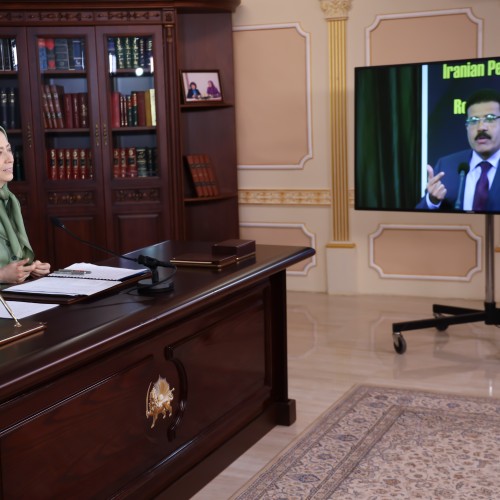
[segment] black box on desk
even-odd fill
[[[239,260],[255,255],[256,247],[255,240],[232,239],[228,239],[214,244],[212,247],[212,253],[215,255],[234,255],[238,261]]]

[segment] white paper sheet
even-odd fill
[[[58,306],[58,304],[44,304],[28,302],[14,301],[6,301],[12,310],[16,318],[20,319],[54,308]],[[11,319],[11,316],[7,311],[4,306],[0,302],[0,318]]]

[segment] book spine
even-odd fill
[[[112,128],[117,128],[121,127],[120,100],[121,96],[120,92],[114,91],[111,94],[111,124]]]
[[[153,126],[152,125],[151,104],[151,95],[150,90],[146,90],[144,93],[144,97],[145,103],[144,102],[145,114],[145,125],[149,127]]]
[[[57,128],[56,119],[55,109],[52,95],[50,85],[46,84],[47,85],[43,85],[43,91],[45,94],[48,107],[49,125],[48,129],[49,128],[54,129],[52,128]]]
[[[124,69],[125,67],[125,59],[124,46],[123,37],[116,37],[115,40],[116,62],[117,60],[117,69]]]
[[[132,64],[132,38],[134,37],[123,37],[124,47],[124,64],[125,64],[124,68],[129,69],[133,67]]]
[[[10,50],[12,61],[12,69],[15,71],[19,70],[18,69],[18,65],[17,46],[17,42],[15,38],[11,38],[13,39],[10,39]]]
[[[65,128],[74,128],[73,112],[72,95],[70,94],[64,94],[64,122]]]
[[[45,86],[42,85],[41,93],[42,95],[42,114],[43,118],[44,128],[47,129],[51,128],[50,109],[49,111],[47,92],[46,94]]]
[[[83,59],[84,61],[83,46],[83,40],[78,38],[74,38],[71,42],[72,48],[72,66],[74,70],[83,70],[84,66]]]
[[[150,89],[149,91],[151,96],[150,100],[151,110],[151,118],[152,126],[156,126],[157,122],[156,117],[156,110],[155,93],[155,89]]]
[[[3,48],[3,69],[7,71],[11,71],[12,69],[12,60],[10,50],[10,42],[8,38],[3,38],[1,40]]]
[[[146,148],[141,147],[137,147],[136,149],[136,153],[137,173],[138,177],[148,177],[147,166]]]
[[[119,148],[120,162],[120,166],[119,177],[124,179],[127,175],[127,157],[126,148]]]
[[[44,71],[48,69],[47,54],[46,48],[45,39],[39,36],[37,40],[38,46],[39,63],[40,71]]]
[[[207,181],[208,190],[211,196],[217,196],[219,193],[215,172],[214,166],[209,156],[205,154],[202,157],[202,161],[204,168]]]
[[[53,38],[46,38],[45,41],[46,52],[47,62],[47,69],[50,70],[56,69],[55,47],[55,42]]]
[[[0,123],[2,127],[7,128],[8,114],[8,93],[6,88],[0,88]]]
[[[74,128],[79,128],[81,127],[80,116],[79,105],[78,94],[76,93],[71,93],[72,106],[73,114],[73,120]]]
[[[130,147],[126,149],[127,153],[127,177],[132,178],[134,178],[138,176],[138,172],[136,152],[136,148],[134,147]]]
[[[126,96],[124,95],[120,95],[120,121],[121,127],[125,127],[128,125],[127,114],[127,103]]]
[[[108,58],[109,72],[112,73],[116,73],[117,66],[116,45],[116,38],[112,37],[108,37],[107,44],[108,54]]]
[[[145,92],[143,91],[137,91],[136,93],[137,109],[137,125],[142,127],[146,126],[146,122],[145,99]]]
[[[71,151],[71,178],[74,180],[78,180],[79,178],[80,167],[79,162],[79,149],[74,147]]]
[[[187,155],[186,158],[191,177],[196,194],[199,197],[204,197],[205,193],[199,165],[198,155]]]
[[[137,91],[132,91],[130,96],[131,118],[131,126],[137,126],[138,124],[138,106]]]
[[[49,86],[52,99],[54,110],[55,124],[55,128],[64,128],[64,119],[62,111],[63,107],[62,101],[62,97],[64,94],[64,88],[61,86],[52,84]]]
[[[64,180],[66,177],[65,153],[64,149],[63,148],[56,150],[57,156],[57,179],[60,180]]]
[[[120,176],[120,148],[113,148],[113,168],[112,172],[113,178],[119,178]]]
[[[72,156],[71,149],[67,148],[68,149],[64,149],[64,153],[65,171],[65,178],[68,180],[72,178]]]
[[[50,180],[57,180],[58,178],[57,157],[57,153],[56,149],[52,148],[48,150],[47,155],[47,160],[48,176]]]
[[[87,93],[77,93],[78,97],[79,117],[80,127],[85,128],[89,127],[88,106],[88,97]]]
[[[8,91],[8,128],[13,129],[18,128],[17,111],[16,103],[17,105],[16,90],[13,88],[9,88]]]
[[[88,162],[88,158],[87,151],[84,147],[79,150],[79,177],[82,181],[83,180],[87,179],[89,169]]]
[[[69,70],[70,66],[70,62],[68,40],[67,38],[55,38],[54,41],[55,66],[55,69],[62,70]]]

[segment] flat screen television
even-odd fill
[[[427,210],[417,207],[425,194],[428,176],[427,165],[435,166],[440,158],[461,151],[471,150],[467,135],[465,102],[474,92],[484,89],[495,89],[500,92],[500,57],[378,66],[356,67],[355,73],[355,209],[361,210],[404,211],[420,211]],[[439,210],[449,212],[500,213],[500,209],[465,210],[456,203],[441,206]],[[456,164],[456,176],[466,177],[470,168],[462,160]],[[491,125],[497,127],[500,135],[500,119],[492,120],[490,116]],[[500,187],[500,172],[495,176]],[[456,189],[463,193],[464,183]]]

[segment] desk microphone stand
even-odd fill
[[[458,307],[435,304],[432,307],[434,318],[414,321],[395,323],[392,326],[392,336],[395,351],[399,354],[403,354],[406,350],[406,341],[401,332],[412,330],[434,327],[441,331],[445,331],[449,325],[456,324],[462,324],[482,321],[488,325],[495,325],[500,324],[500,309],[497,309],[495,302],[494,281],[494,237],[493,214],[486,214],[485,225],[485,303],[484,310],[473,309]]]
[[[21,324],[10,307],[1,294],[0,295],[0,303],[2,304],[14,321],[14,325],[9,319],[8,324],[4,321],[0,322],[0,346],[26,336],[40,331],[46,328],[46,323],[28,321]]]

